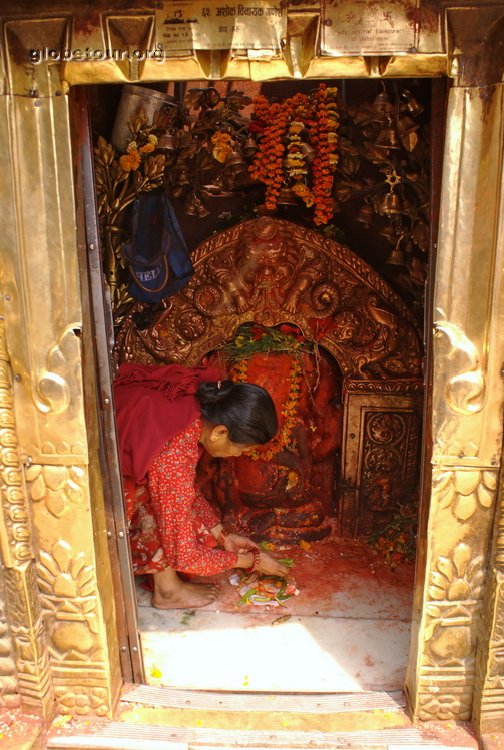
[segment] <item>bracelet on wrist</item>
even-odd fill
[[[260,566],[260,551],[256,549],[252,549],[251,552],[253,556],[253,561],[252,566],[248,569],[247,573],[254,573],[258,571]]]
[[[223,547],[226,540],[229,535],[229,531],[228,533],[224,528],[219,532],[219,534],[217,538],[217,543]]]

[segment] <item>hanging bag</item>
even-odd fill
[[[131,206],[129,226],[130,239],[122,245],[122,254],[128,266],[130,279],[128,287],[131,296],[138,300],[149,303],[156,303],[180,290],[190,279],[194,271],[185,242],[174,210],[164,190],[141,193]]]

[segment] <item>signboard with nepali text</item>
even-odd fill
[[[364,54],[389,54],[403,52],[415,53],[418,45],[419,21],[419,0],[328,0],[321,4],[321,53],[327,55]]]
[[[177,0],[164,4],[156,10],[157,43],[168,51],[186,50],[249,49],[266,49],[279,50],[287,28],[287,9],[288,3],[283,0],[244,0],[240,2],[227,2],[219,3],[212,0]]]

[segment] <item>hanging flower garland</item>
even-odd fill
[[[337,89],[320,84],[317,90],[308,95],[298,94],[281,102],[270,103],[263,94],[254,100],[254,118],[249,129],[259,135],[257,152],[249,170],[252,178],[266,185],[265,208],[275,211],[282,186],[289,188],[309,207],[314,206],[314,220],[316,224],[326,224],[331,218],[333,211],[332,191],[334,175],[338,159],[337,151],[338,137],[337,132],[339,123],[336,100]]]
[[[256,449],[245,454],[254,460],[269,461],[282,450],[289,450],[297,453],[297,443],[292,433],[299,420],[297,412],[301,391],[301,385],[303,370],[299,359],[293,356],[289,377],[289,387],[288,396],[280,411],[284,419],[283,425],[277,434],[265,449]],[[247,360],[242,360],[233,367],[231,378],[234,382],[247,382],[247,372],[248,364]]]
[[[335,171],[338,159],[336,149],[338,140],[337,136],[338,120],[335,97],[336,89],[328,88],[322,83],[314,94],[316,122],[312,139],[316,145],[316,153],[314,158],[312,171],[313,175],[313,184],[312,189],[315,208],[314,221],[317,225],[328,223],[332,216],[334,203],[332,192]]]
[[[280,411],[284,419],[283,424],[275,438],[268,443],[267,447],[257,449],[246,454],[254,460],[270,461],[276,455],[283,450],[297,451],[297,446],[293,431],[299,421],[298,409],[301,392],[303,373],[301,358],[302,351],[310,351],[311,347],[297,327],[287,324],[283,324],[276,329],[254,325],[248,326],[242,326],[233,342],[226,348],[229,355],[236,360],[232,368],[230,377],[235,382],[247,382],[248,361],[250,357],[257,353],[273,351],[291,353],[292,361],[288,379],[289,383],[288,396]]]

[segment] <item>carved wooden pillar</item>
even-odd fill
[[[414,609],[413,642],[407,685],[415,714],[422,719],[471,718],[482,727],[501,728],[504,711],[504,505],[497,503],[498,474],[501,461],[503,385],[502,380],[502,328],[504,321],[504,290],[501,271],[504,265],[503,142],[504,85],[480,85],[481,56],[474,60],[463,58],[458,63],[463,74],[451,91],[448,106],[438,259],[434,296],[433,386],[432,399],[432,490],[425,542],[420,544],[418,564],[419,578]],[[462,50],[477,18],[462,20],[458,15],[450,18],[453,34]],[[497,41],[504,32],[495,29],[495,8],[489,26]],[[492,556],[492,537],[497,545]]]

